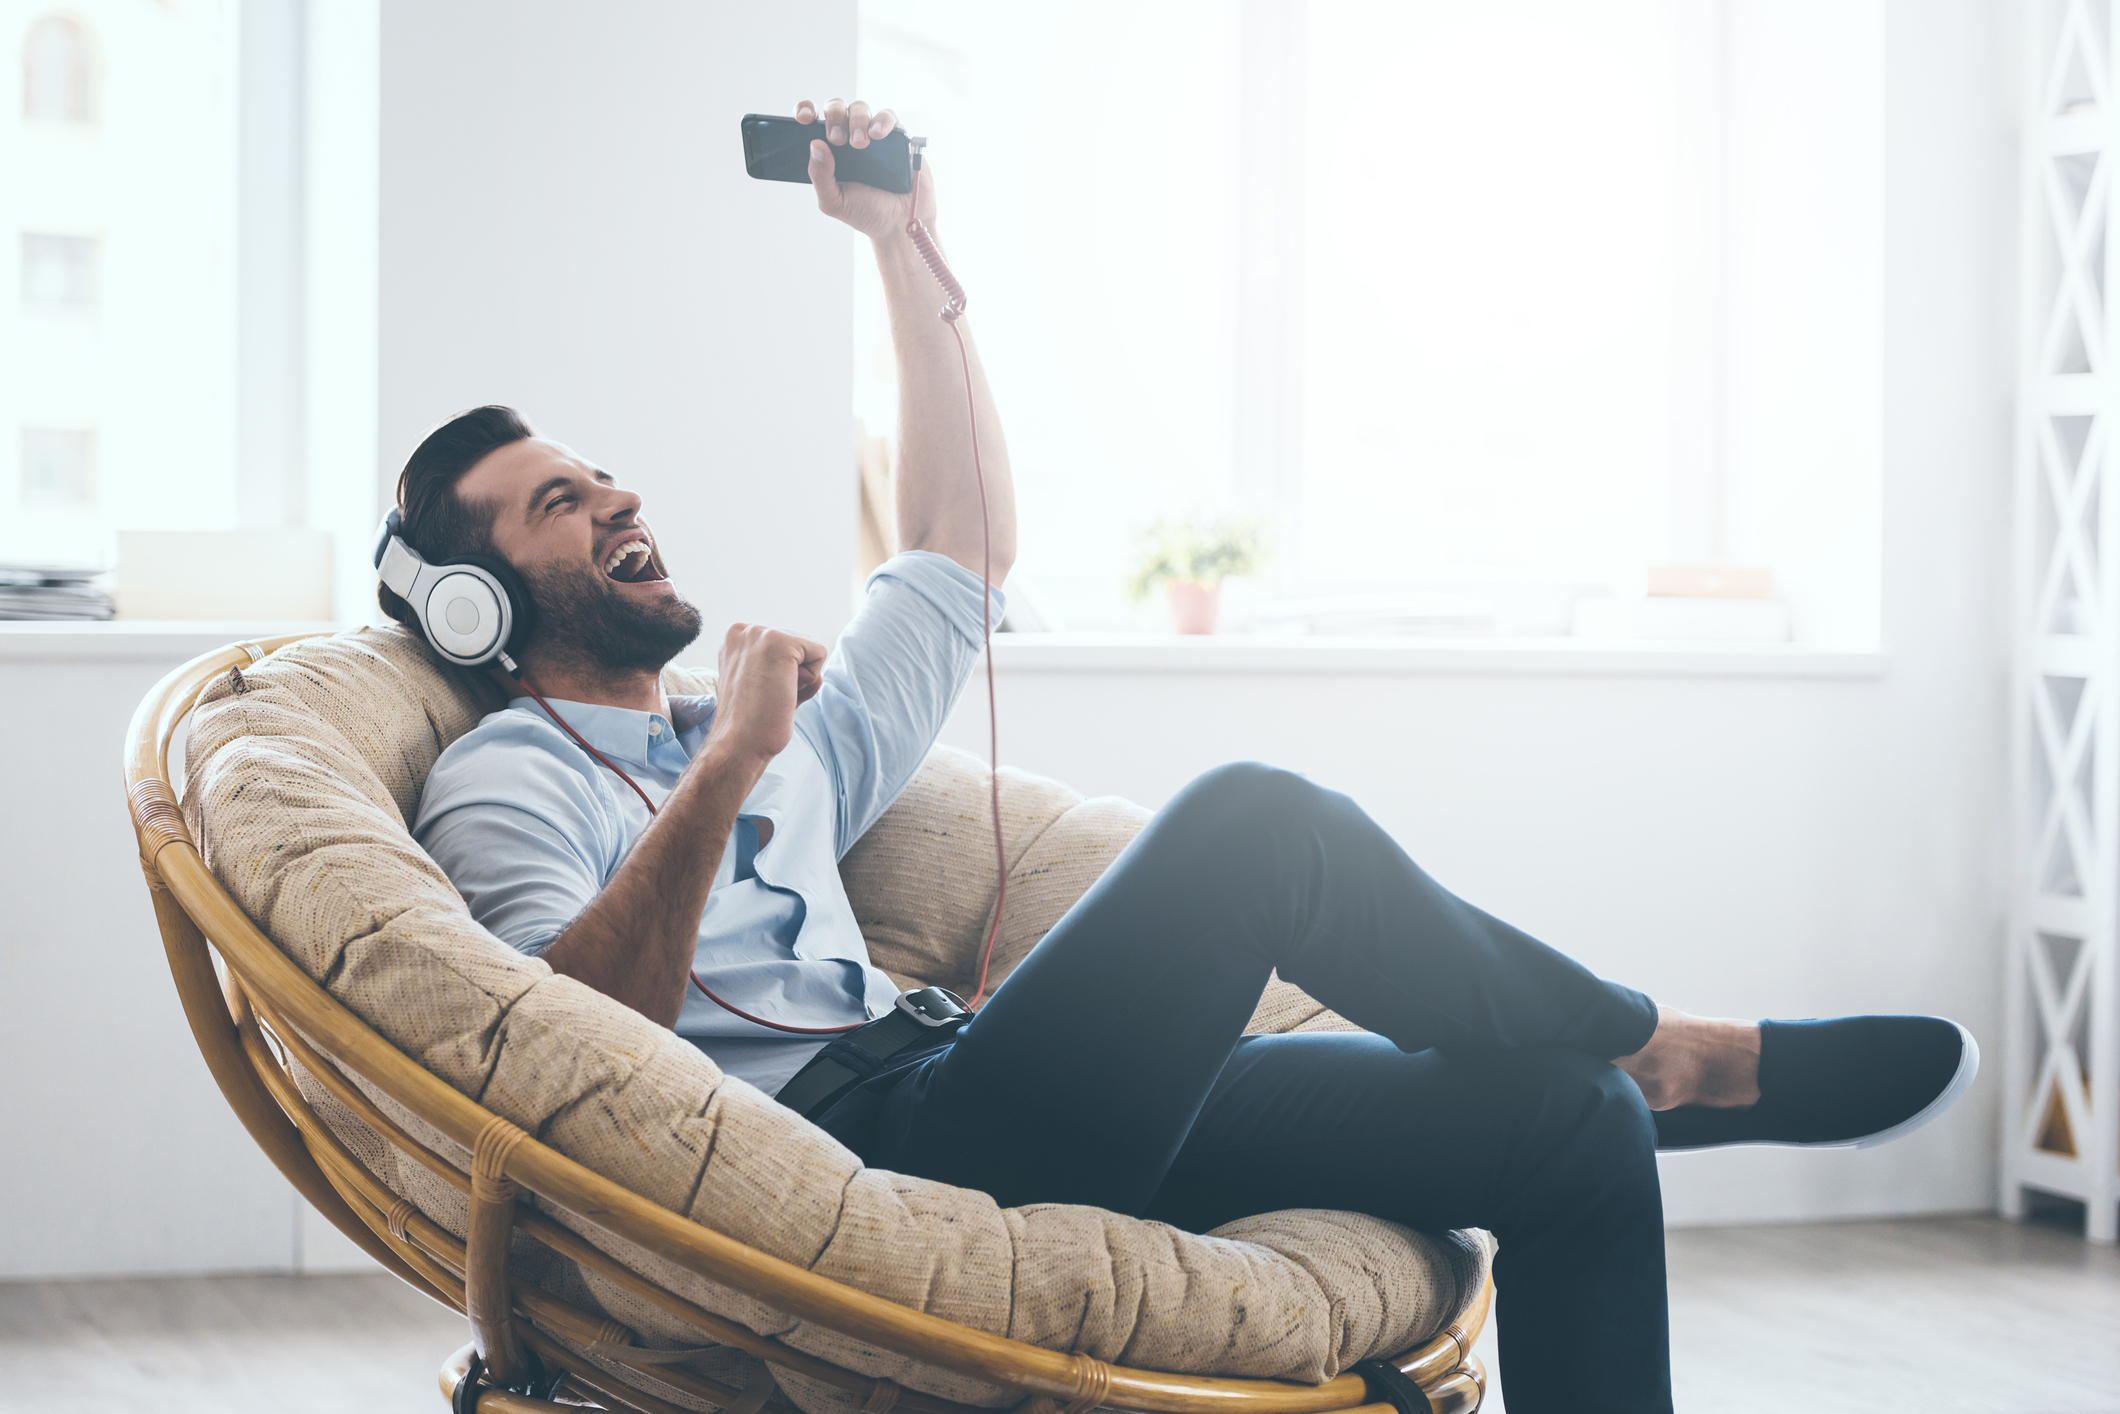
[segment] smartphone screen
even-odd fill
[[[740,120],[748,175],[763,180],[808,183],[809,142],[824,138],[824,122],[798,123],[794,118],[747,114]],[[897,129],[864,148],[834,147],[835,170],[838,181],[860,183],[899,193],[911,191],[909,145],[903,129]]]

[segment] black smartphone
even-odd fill
[[[808,184],[809,142],[823,139],[827,128],[821,119],[804,125],[791,118],[747,113],[740,122],[748,175],[760,179]],[[864,184],[900,194],[911,191],[911,170],[908,138],[903,129],[898,128],[864,148],[834,146],[836,180]]]

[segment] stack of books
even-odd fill
[[[0,561],[0,620],[107,620],[113,617],[113,602],[106,571],[99,568]]]

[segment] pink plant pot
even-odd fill
[[[1192,582],[1171,580],[1165,582],[1164,589],[1174,628],[1178,634],[1209,635],[1215,633],[1219,602],[1220,583],[1211,587]]]

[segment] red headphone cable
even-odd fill
[[[929,232],[917,215],[922,156],[917,147],[914,153],[909,219],[905,232],[946,296],[939,315],[955,336],[966,388],[971,447],[982,518],[982,627],[990,732],[990,801],[998,879],[996,903],[981,951],[977,985],[967,1007],[976,1008],[986,991],[989,967],[1006,899],[1008,873],[998,780],[998,722],[992,642],[991,528],[986,484],[979,450],[975,392],[964,335],[958,322],[966,307],[966,292],[951,272]]]

